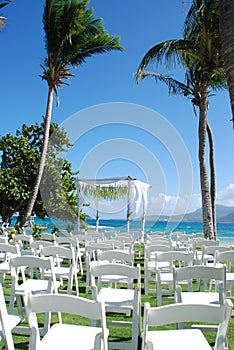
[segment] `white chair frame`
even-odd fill
[[[152,349],[175,350],[212,350],[212,348],[201,331],[198,323],[212,323],[217,331],[214,350],[224,350],[226,345],[225,341],[231,316],[232,304],[231,300],[226,300],[224,305],[188,304],[172,304],[159,307],[150,307],[150,303],[145,303],[144,308],[144,320],[142,342],[142,350],[154,350]],[[168,325],[174,323],[177,325],[177,329],[172,328],[164,330],[149,330],[150,326],[158,327]],[[197,322],[193,329],[184,329],[185,322]]]

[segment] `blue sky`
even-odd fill
[[[152,188],[149,192],[149,204],[148,213],[174,213],[194,210],[200,206],[200,197],[198,157],[198,139],[197,135],[198,119],[194,114],[190,101],[182,97],[169,96],[166,87],[149,79],[135,85],[134,74],[143,56],[155,43],[174,38],[180,38],[188,4],[184,5],[182,0],[157,1],[153,0],[142,1],[136,0],[119,1],[107,0],[91,0],[89,5],[93,7],[96,16],[103,18],[105,27],[111,35],[121,35],[121,44],[126,49],[122,52],[111,52],[89,58],[85,64],[74,71],[77,77],[69,79],[70,86],[59,90],[60,108],[54,106],[52,120],[60,125],[70,121],[74,122],[71,116],[77,116],[75,124],[75,139],[74,146],[66,156],[72,162],[74,170],[81,170],[81,177],[94,177],[132,176],[152,184]],[[45,56],[42,22],[43,0],[12,0],[11,4],[4,8],[1,13],[8,18],[6,26],[0,33],[1,47],[1,121],[0,134],[12,133],[24,123],[29,125],[41,120],[45,113],[47,94],[47,84],[38,76],[42,73],[40,66]],[[210,99],[209,120],[214,133],[217,181],[217,203],[234,207],[234,164],[233,160],[234,134],[230,120],[231,114],[228,92],[219,92]],[[108,106],[115,110],[109,114],[109,122],[104,115],[96,115]],[[166,137],[160,128],[159,118],[170,131]],[[115,120],[115,111],[119,106],[126,108],[120,110],[121,116]],[[137,109],[135,122],[130,114],[133,106]],[[174,77],[183,77],[183,71],[178,69]],[[155,122],[151,117],[151,112],[156,114]],[[111,203],[103,204],[103,209]],[[86,118],[86,111],[90,112]]]

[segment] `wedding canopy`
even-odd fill
[[[152,186],[135,178],[128,176],[126,177],[120,177],[104,179],[92,179],[76,178],[77,194],[78,222],[78,230],[80,230],[80,219],[79,215],[84,202],[85,195],[92,196],[95,200],[96,212],[97,210],[96,219],[96,230],[98,230],[99,216],[99,200],[102,199],[115,200],[121,198],[127,198],[127,212],[126,216],[127,220],[127,233],[130,229],[130,220],[132,215],[134,214],[138,215],[141,207],[142,209],[141,215],[142,221],[142,231],[144,232],[145,219],[145,215],[147,207],[148,197],[148,189]]]

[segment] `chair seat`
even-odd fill
[[[105,305],[108,306],[108,304],[115,304],[115,306],[122,307],[128,306],[128,307],[133,305],[134,295],[134,290],[128,289],[119,289],[107,288],[103,288],[99,291],[98,296],[98,301],[106,302],[105,303]]]
[[[182,303],[191,304],[218,304],[220,303],[219,298],[219,293],[215,292],[183,292],[181,293],[182,299]]]
[[[54,272],[56,277],[58,278],[61,277],[59,278],[65,277],[63,278],[68,278],[70,272],[70,268],[68,267],[56,267],[58,266],[54,267]],[[51,272],[50,270],[46,270],[44,274],[46,278],[51,276]]]
[[[7,317],[7,321],[9,329],[11,329],[11,330],[19,324],[23,319],[22,317],[18,315],[14,315],[8,314]],[[2,330],[1,321],[0,323],[0,338],[1,340]]]
[[[229,284],[234,284],[234,273],[232,272],[227,272],[226,275],[226,282]]]
[[[153,342],[146,348],[150,350],[156,349],[155,350],[196,350],[210,350],[212,349],[205,337],[201,331],[197,329],[183,329],[179,330],[151,331],[147,333],[147,341]],[[157,346],[149,346],[153,344],[157,344]]]
[[[173,273],[163,273],[163,271],[160,275],[161,281],[163,283],[167,283],[165,282],[172,283],[173,283]]]
[[[10,266],[8,261],[3,261],[5,262],[0,263],[0,273],[9,273],[10,269]]]
[[[162,269],[167,268],[165,269],[170,268],[170,264],[167,262],[158,262],[157,264],[157,268],[161,270]],[[155,271],[155,261],[149,261],[148,264],[148,269],[152,270],[151,269]]]
[[[46,350],[56,349],[57,350],[63,350],[67,348],[70,350],[75,350],[79,349],[86,350],[90,350],[94,349],[94,338],[96,337],[95,341],[100,341],[101,333],[102,333],[102,329],[98,327],[82,326],[66,324],[54,324],[47,333],[44,337],[41,342],[41,349]]]
[[[30,291],[33,293],[38,293],[48,291],[49,293],[50,287],[49,289],[50,284],[49,280],[40,280],[28,279],[23,283],[16,287],[15,294],[20,294],[20,295],[25,293],[25,289],[26,291]],[[56,284],[57,289],[60,285],[60,283],[58,280],[56,283]]]

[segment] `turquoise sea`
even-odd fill
[[[169,235],[170,232],[181,231],[185,232],[189,234],[194,233],[203,232],[203,224],[200,222],[179,222],[181,223],[166,221],[146,221],[145,226],[145,232],[148,233],[156,231],[162,231]],[[217,234],[218,238],[221,242],[226,243],[234,244],[234,223],[217,223]],[[120,232],[126,232],[126,220],[99,220],[99,232],[113,230]],[[61,220],[52,220],[48,218],[44,220],[41,220],[35,217],[35,224],[43,225],[48,224],[48,232],[55,226],[62,230],[66,230],[67,224],[69,223]],[[135,221],[130,221],[130,231],[141,231],[141,220]],[[89,229],[95,229],[95,220],[90,219],[86,221]],[[75,230],[77,225],[73,225]]]

